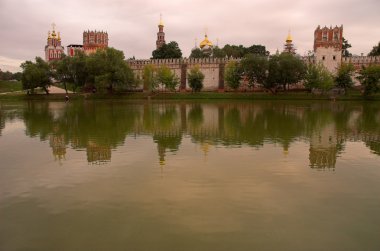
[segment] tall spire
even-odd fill
[[[156,47],[156,49],[158,49],[164,45],[165,43],[165,34],[163,28],[164,30],[164,25],[162,19],[162,14],[160,14],[160,22],[158,26],[159,30],[157,34]]]
[[[160,13],[160,19],[159,26],[164,26],[162,19],[162,13]]]
[[[286,39],[286,42],[292,42],[293,40],[291,35],[291,31],[289,28],[288,33],[288,35]]]

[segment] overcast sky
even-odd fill
[[[56,25],[56,30],[61,32],[62,43],[65,47],[70,44],[82,44],[82,34],[84,30],[100,30],[107,31],[109,35],[109,46],[124,51],[126,57],[149,58],[154,49],[160,14],[162,13],[165,26],[166,42],[178,41],[184,57],[188,57],[197,37],[199,43],[204,36],[206,26],[209,38],[215,45],[218,39],[220,48],[227,44],[245,45],[262,44],[272,53],[283,48],[284,41],[290,28],[298,54],[303,55],[313,48],[313,34],[317,25],[326,26],[344,25],[344,36],[352,45],[351,52],[355,54],[368,53],[380,40],[380,0],[320,0],[316,1],[298,0],[289,1],[279,0],[223,0],[215,1],[185,0],[63,0],[0,0],[0,69],[14,71],[19,70],[20,63],[26,60],[32,60],[36,56],[44,57],[44,48],[46,44],[47,34],[53,21]]]

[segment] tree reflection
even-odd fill
[[[225,102],[200,104],[196,102],[180,103],[144,102],[125,103],[125,102],[75,101],[67,103],[61,102],[28,102],[22,109],[21,115],[26,127],[26,135],[33,137],[38,137],[43,141],[48,141],[54,156],[57,160],[64,160],[68,146],[74,149],[86,149],[88,163],[103,163],[111,160],[113,149],[125,144],[125,140],[128,135],[150,135],[157,146],[159,164],[164,165],[167,152],[177,152],[185,134],[190,137],[195,144],[235,146],[245,145],[260,148],[267,143],[278,144],[287,152],[292,150],[292,144],[301,140],[309,144],[309,148],[305,150],[305,154],[309,156],[310,167],[321,170],[335,168],[337,160],[344,150],[347,141],[362,141],[374,153],[380,155],[380,107],[374,103],[295,102],[259,102],[229,103]],[[0,131],[4,128],[6,119],[10,117],[1,106],[0,115]]]

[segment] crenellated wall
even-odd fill
[[[187,77],[187,73],[189,73],[190,69],[196,66],[199,66],[201,71],[205,76],[203,83],[203,90],[210,91],[221,89],[224,89],[224,70],[225,64],[231,61],[237,61],[241,60],[232,58],[229,59],[225,58],[186,58],[184,59],[161,59],[139,60],[127,60],[127,62],[135,74],[135,75],[140,77],[141,80],[143,76],[143,70],[146,65],[152,65],[156,67],[164,65],[171,69],[175,74],[181,82],[178,88],[180,90],[184,90],[189,89],[189,86]]]
[[[362,67],[362,66],[366,67],[372,64],[380,65],[380,56],[371,57],[369,56],[355,56],[351,57],[346,57],[342,58],[342,63],[350,63],[354,65],[356,70],[360,70]]]
[[[224,80],[224,73],[225,65],[230,61],[239,61],[242,59],[236,58],[186,58],[184,59],[160,59],[138,60],[127,60],[127,62],[133,71],[135,75],[142,79],[143,75],[143,70],[146,65],[151,65],[158,67],[164,65],[168,67],[173,71],[180,81],[180,84],[177,90],[189,90],[190,88],[188,83],[187,74],[194,66],[198,65],[205,76],[203,84],[204,86],[203,90],[208,91],[223,90],[225,89]],[[374,57],[361,56],[361,57],[353,56],[355,57],[336,57],[326,54],[325,59],[305,56],[300,58],[307,64],[314,64],[323,61],[324,63],[332,73],[335,73],[338,66],[342,63],[352,63],[355,67],[356,70],[360,70],[363,66],[367,66],[371,64],[380,64],[380,56]]]

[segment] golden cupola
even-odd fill
[[[208,38],[207,34],[205,34],[205,38],[204,39],[200,44],[200,48],[202,49],[207,46],[210,47],[214,46],[213,45],[213,44]]]
[[[286,39],[286,42],[292,42],[292,40],[293,40],[291,35],[290,32],[289,30],[288,35]]]

